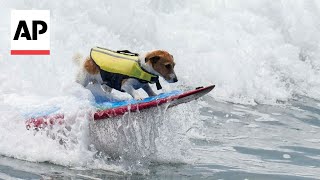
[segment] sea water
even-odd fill
[[[52,1],[35,0],[31,1],[4,1],[0,1],[0,131],[0,179],[96,179],[117,178],[184,179],[316,179],[320,177],[320,46],[320,2],[313,0],[290,1],[252,0],[240,1],[216,0],[162,1],[154,0],[64,1],[60,0]],[[97,151],[90,138],[90,114],[95,110],[92,104],[94,97],[90,91],[75,83],[76,66],[71,60],[73,55],[78,52],[86,56],[92,46],[100,46],[112,49],[128,49],[134,52],[144,52],[156,49],[163,49],[172,53],[177,64],[175,68],[179,83],[171,84],[161,81],[164,88],[159,93],[177,89],[184,90],[207,85],[215,84],[217,88],[201,99],[169,109],[165,107],[136,115],[132,113],[113,123],[119,129],[126,129],[129,134],[125,134],[132,143],[138,143],[134,148],[150,147],[150,151],[142,151],[148,155],[132,159],[124,157],[112,158],[106,153]],[[47,9],[51,11],[51,56],[10,56],[10,13],[11,9]],[[25,115],[35,110],[57,110],[65,114],[68,126],[58,127],[44,131],[28,131],[25,127]],[[112,96],[123,99],[130,98],[128,95],[113,91]],[[148,128],[155,128],[150,130],[154,135],[139,133]]]

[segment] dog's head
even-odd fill
[[[155,50],[157,51],[153,51],[147,54],[145,58],[145,62],[151,66],[154,70],[168,82],[170,83],[174,83],[178,81],[177,77],[174,71],[175,64],[173,56],[167,52],[162,50]]]

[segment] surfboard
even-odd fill
[[[167,104],[169,109],[170,108],[180,104],[189,102],[197,99],[203,96],[208,93],[213,89],[214,89],[215,85],[204,87],[199,87],[195,89],[187,91],[183,91],[177,90],[165,93],[160,94],[156,96],[150,97],[140,100],[135,100],[133,99],[129,100],[117,101],[113,101],[95,102],[94,105],[97,110],[93,115],[93,120],[97,121],[110,119],[114,117],[123,115],[129,112],[134,112],[147,110],[147,109]],[[27,129],[34,128],[41,128],[50,125],[59,124],[63,124],[64,116],[63,114],[51,114],[35,117],[29,118],[26,122]]]

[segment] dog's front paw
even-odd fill
[[[142,100],[143,98],[139,96],[135,96],[134,99],[137,100]]]
[[[153,94],[149,94],[149,97],[157,96],[157,94],[155,93],[151,93]]]

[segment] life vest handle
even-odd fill
[[[134,53],[128,50],[118,50],[115,52],[128,55],[133,56],[139,56],[139,54],[138,53]]]

